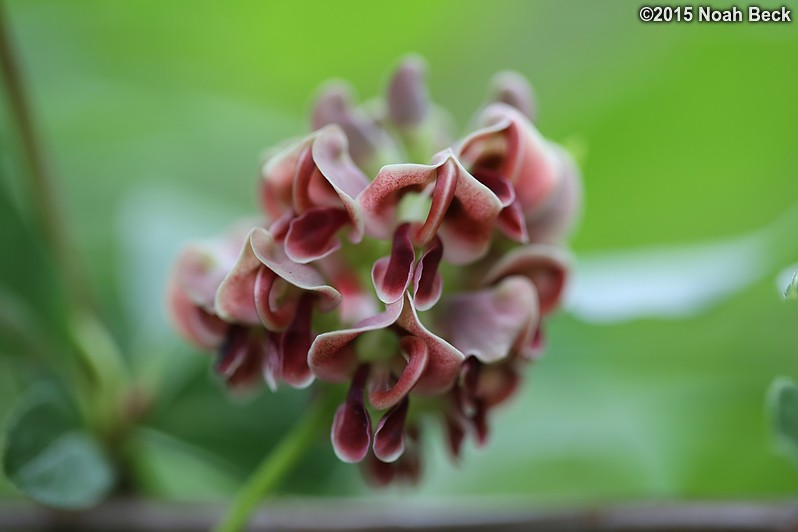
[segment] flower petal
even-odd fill
[[[489,97],[490,101],[505,103],[517,109],[526,116],[533,122],[536,120],[537,111],[533,92],[531,86],[526,78],[517,72],[509,71],[505,71],[496,74],[493,78],[490,85],[490,93]]]
[[[385,414],[381,419],[374,434],[373,448],[375,456],[380,460],[387,463],[395,462],[402,454],[405,448],[404,427],[408,409],[409,402],[406,396],[402,401]]]
[[[314,268],[291,261],[286,254],[284,249],[268,231],[259,228],[252,231],[250,235],[250,242],[255,256],[270,270],[293,286],[305,291],[318,295],[317,304],[321,311],[326,312],[336,308],[341,302],[342,296],[336,289],[325,284],[322,275]]]
[[[426,118],[429,110],[429,97],[425,81],[426,73],[426,64],[419,56],[412,56],[405,59],[399,66],[389,82],[387,93],[387,99],[388,115],[394,124],[401,129],[413,128],[422,124]]]
[[[502,210],[497,220],[497,226],[500,231],[508,237],[520,243],[527,243],[529,239],[527,228],[527,224],[520,206],[520,202],[514,201],[512,204]]]
[[[438,301],[442,293],[443,283],[438,268],[443,255],[443,247],[439,238],[435,238],[430,244],[427,249],[419,260],[415,268],[413,284],[414,290],[413,302],[417,310],[425,311],[433,307]]]
[[[394,235],[391,255],[377,260],[372,268],[372,279],[379,299],[385,303],[393,303],[402,298],[410,283],[413,273],[413,265],[415,258],[413,243],[410,237],[410,224],[399,225]]]
[[[420,193],[429,185],[435,182],[437,175],[437,166],[414,164],[395,164],[382,167],[376,177],[357,198],[363,213],[366,223],[366,230],[369,235],[382,239],[390,238],[397,224],[397,209],[399,202],[405,194],[412,192]]]
[[[361,109],[353,106],[353,92],[350,85],[342,82],[332,82],[322,89],[312,112],[312,129],[319,129],[331,124],[335,124],[341,127],[349,140],[348,150],[353,160],[360,166],[366,168],[370,167],[386,153],[395,158],[396,148],[392,140],[377,122]]]
[[[392,386],[386,379],[382,379],[369,389],[369,401],[371,405],[380,410],[390,408],[402,401],[416,385],[429,364],[429,350],[427,344],[419,338],[412,336],[404,336],[400,342],[401,350],[406,357],[407,363],[400,376]]]
[[[581,209],[583,192],[580,172],[573,158],[561,147],[551,142],[551,148],[557,156],[560,168],[558,172],[559,178],[550,198],[540,210],[527,217],[526,224],[531,241],[536,242],[558,243],[566,237],[578,220]]]
[[[433,334],[421,324],[415,309],[408,295],[403,306],[401,314],[397,320],[397,324],[407,332],[423,341],[426,345],[429,352],[429,360],[426,368],[413,389],[416,392],[422,395],[438,394],[450,389],[456,379],[460,365],[464,358],[463,354],[454,347],[441,338]]]
[[[354,349],[353,343],[360,334],[370,331],[384,329],[394,324],[402,312],[403,299],[395,303],[387,305],[385,311],[357,323],[353,328],[329,332],[317,336],[312,345],[308,357],[308,362],[314,374],[322,380],[332,382],[342,382],[347,380],[357,365],[357,356]]]
[[[357,370],[351,384],[346,401],[336,411],[331,431],[331,440],[335,454],[342,462],[354,463],[362,461],[368,453],[371,441],[371,421],[364,402],[364,389],[369,370],[368,365],[362,365]]]
[[[534,286],[524,277],[517,276],[506,278],[497,285],[489,289],[477,292],[459,294],[446,298],[443,302],[441,329],[445,336],[451,339],[454,346],[467,356],[473,356],[485,363],[494,363],[507,357],[520,344],[526,344],[533,334],[539,319],[537,304],[537,296]]]
[[[564,289],[571,267],[571,257],[566,251],[559,247],[543,244],[534,244],[511,251],[499,260],[487,273],[484,280],[484,284],[488,285],[496,283],[508,276],[521,275],[531,280],[537,291],[541,314],[545,315],[551,312],[559,303],[563,295]]]
[[[282,378],[288,384],[296,388],[305,388],[313,382],[314,376],[308,365],[308,354],[314,339],[311,329],[312,307],[312,295],[304,294],[299,303],[294,319],[286,331],[279,334],[280,349],[282,356]]]
[[[496,103],[487,107],[481,115],[480,122],[493,129],[498,137],[492,142],[502,142],[504,146],[503,159],[499,167],[501,174],[513,184],[517,198],[524,212],[528,215],[533,213],[545,203],[557,180],[558,165],[556,157],[541,135],[520,111],[504,103]]]
[[[337,208],[313,208],[291,221],[285,240],[285,250],[287,255],[292,261],[302,264],[314,261],[329,255],[340,248],[341,244],[335,234],[350,221],[346,212]]]
[[[196,305],[182,290],[173,277],[168,283],[167,292],[167,304],[171,321],[179,334],[192,345],[205,350],[216,350],[224,341],[229,325],[215,315]]]
[[[293,197],[294,181],[301,158],[309,153],[309,149],[314,137],[309,136],[277,151],[270,156],[262,167],[261,174],[260,198],[262,208],[272,219],[276,220],[280,218],[293,208]]]
[[[249,238],[243,244],[238,258],[235,263],[219,286],[215,299],[215,313],[225,321],[253,326],[261,323],[255,304],[255,285],[258,272],[262,267],[261,261],[255,256]]]

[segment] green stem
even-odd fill
[[[331,413],[329,394],[319,394],[311,408],[304,416],[264,459],[236,495],[224,519],[216,528],[216,532],[234,532],[242,530],[246,525],[252,512],[265,495],[271,493],[311,446],[319,435],[321,428],[326,426]]]
[[[2,75],[4,91],[8,100],[11,121],[18,137],[24,161],[28,168],[28,185],[35,217],[56,267],[60,286],[64,289],[69,339],[81,362],[79,370],[96,388],[90,391],[81,385],[75,386],[78,401],[91,423],[99,424],[103,428],[115,423],[115,408],[126,377],[126,366],[117,344],[101,319],[92,299],[87,272],[81,260],[64,214],[55,180],[48,166],[40,138],[36,131],[35,122],[17,57],[15,53],[3,1],[0,0],[0,71]]]

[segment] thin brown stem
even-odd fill
[[[12,122],[17,134],[23,158],[29,172],[29,188],[35,214],[41,230],[55,261],[65,289],[72,305],[85,310],[91,306],[87,281],[77,258],[76,248],[69,232],[62,208],[59,202],[54,180],[46,161],[25,88],[24,81],[14,48],[7,15],[2,0],[0,0],[0,67]]]

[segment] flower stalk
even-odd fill
[[[299,461],[321,433],[335,405],[330,399],[330,394],[325,391],[316,396],[313,404],[304,414],[290,432],[285,435],[276,446],[263,460],[239,491],[233,500],[226,515],[216,528],[216,532],[234,532],[244,529],[253,511],[260,502],[277,488],[285,477]]]

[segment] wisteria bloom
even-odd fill
[[[503,72],[493,79],[486,104],[474,116],[472,129],[457,140],[450,116],[431,99],[425,83],[426,64],[415,56],[401,63],[387,85],[385,97],[360,106],[351,87],[339,81],[324,85],[311,112],[311,133],[270,152],[257,183],[261,218],[214,240],[187,245],[178,257],[168,287],[168,301],[175,328],[195,347],[217,353],[215,369],[230,388],[248,388],[264,382],[273,389],[283,384],[302,389],[318,381],[342,388],[343,399],[330,422],[332,449],[343,462],[361,463],[365,477],[376,485],[416,481],[421,473],[420,443],[426,418],[442,423],[452,455],[457,459],[467,438],[482,446],[488,441],[491,413],[518,390],[527,367],[544,349],[544,319],[558,307],[569,278],[570,258],[564,243],[581,209],[581,177],[568,151],[542,136],[534,124],[536,107],[529,84],[517,73]]]

